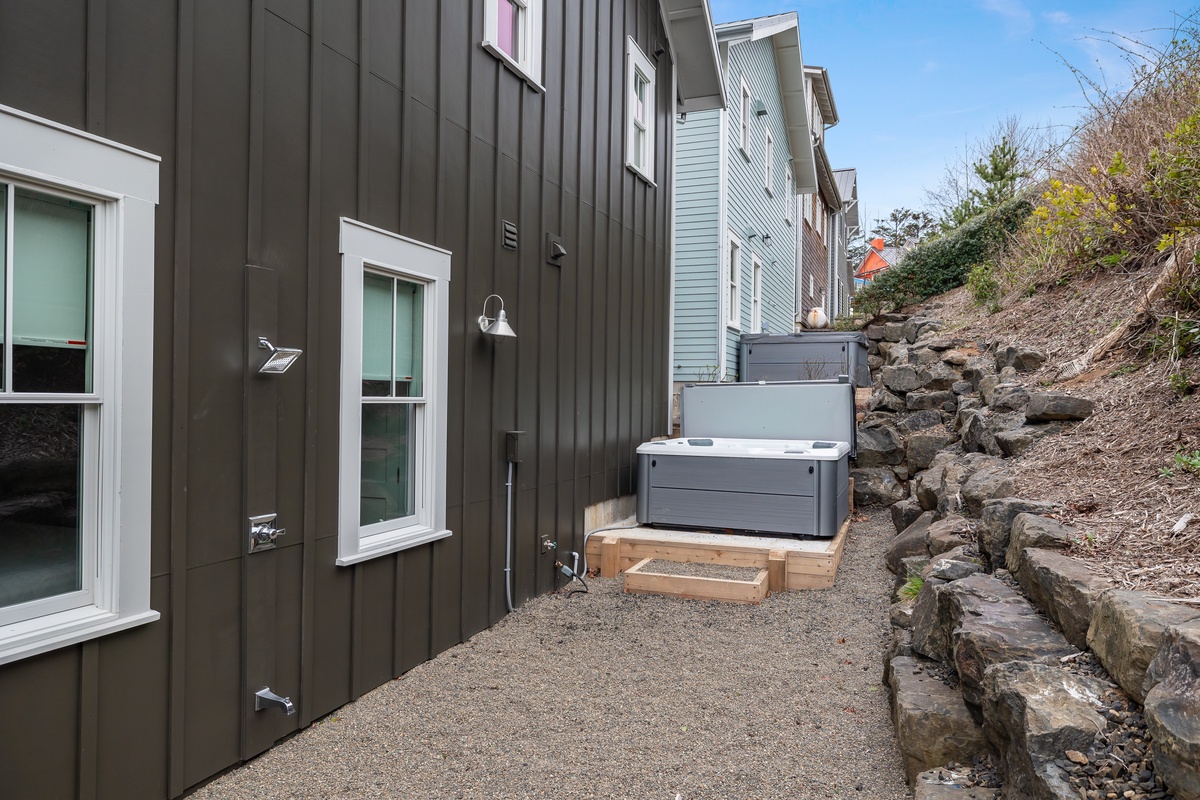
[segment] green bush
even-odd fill
[[[995,313],[1000,310],[999,297],[1000,299],[999,282],[996,277],[993,264],[989,262],[982,262],[971,269],[967,279],[967,285],[976,306],[986,306],[991,313]]]
[[[872,315],[885,311],[894,311],[904,306],[963,285],[974,266],[987,262],[1006,247],[1012,235],[1020,229],[1032,211],[1032,204],[1022,197],[1001,204],[971,219],[949,234],[918,246],[869,285],[855,294],[855,311]]]

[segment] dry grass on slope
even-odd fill
[[[1044,350],[1050,358],[1041,372],[1022,377],[1030,389],[1064,391],[1096,401],[1094,417],[1038,442],[1031,451],[1014,460],[1018,496],[1061,503],[1063,520],[1082,533],[1073,553],[1113,578],[1119,585],[1184,598],[1200,598],[1200,474],[1175,460],[1200,450],[1200,393],[1180,398],[1169,385],[1171,374],[1200,373],[1200,358],[1173,364],[1127,345],[1068,382],[1055,379],[1060,368],[1086,351],[1130,314],[1160,271],[1155,265],[1133,273],[1097,275],[1015,300],[993,316],[972,304],[966,289],[959,289],[923,304],[919,312],[944,319],[952,335],[988,342],[1027,344]],[[1177,523],[1189,512],[1198,517],[1176,533]]]

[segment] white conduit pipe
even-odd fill
[[[512,551],[513,547],[512,536],[512,495],[514,462],[507,461],[507,478],[506,487],[507,491],[506,508],[506,541],[505,582],[507,609],[510,613],[514,610],[512,596]]]

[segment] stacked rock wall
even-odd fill
[[[945,335],[943,324],[931,318],[884,315],[866,327],[874,386],[859,419],[858,462],[854,471],[856,504],[889,504],[897,533],[884,557],[896,577],[897,603],[892,607],[892,642],[885,655],[885,682],[892,691],[897,735],[916,797],[1109,798],[1200,800],[1200,609],[1124,591],[1066,552],[1080,534],[1053,518],[1054,504],[1013,496],[1018,459],[1041,439],[1089,417],[1096,410],[1087,398],[1029,388],[1021,380],[1046,362],[1043,353],[1015,344],[980,343]]]

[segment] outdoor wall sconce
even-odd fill
[[[504,301],[499,295],[493,294],[484,299],[483,312],[477,320],[482,333],[498,337],[516,337],[515,333],[508,323],[504,307]],[[496,318],[487,317],[486,311],[488,300],[494,297],[500,302],[500,309]]]
[[[752,107],[755,115],[760,117],[767,115],[768,111],[764,103],[760,100],[755,100]]]
[[[274,346],[264,337],[258,337],[258,348],[268,350],[270,354],[265,362],[260,367],[257,372],[267,374],[281,374],[287,371],[300,356],[303,350],[295,348],[278,348]]]
[[[762,242],[765,246],[769,244],[771,240],[771,234],[768,233],[763,235]]]

